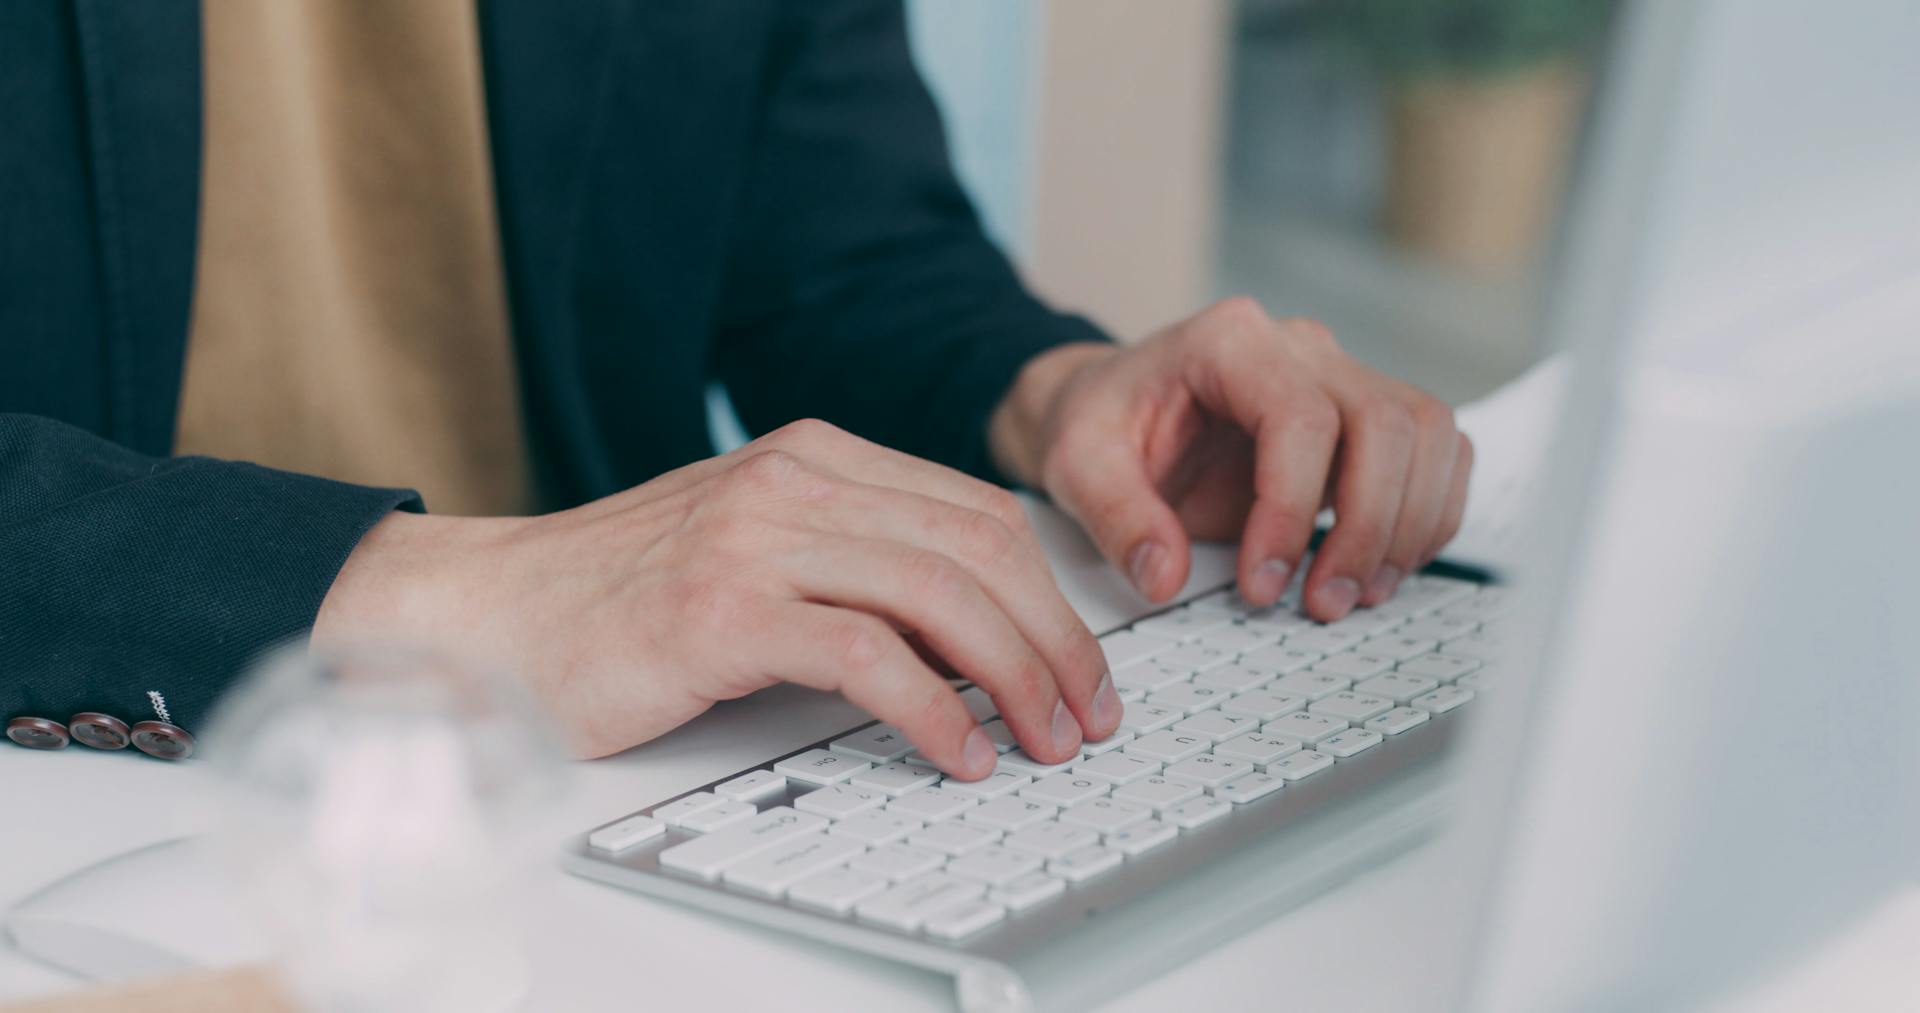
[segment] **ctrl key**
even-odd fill
[[[587,842],[592,849],[610,853],[617,853],[664,834],[667,828],[661,821],[645,815],[634,815],[593,831],[588,835]]]

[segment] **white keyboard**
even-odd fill
[[[941,961],[861,937],[875,932],[965,954],[998,955],[1073,927],[1074,919],[1178,883],[1192,862],[1214,862],[1241,843],[1439,753],[1435,734],[1495,678],[1509,591],[1431,572],[1408,580],[1394,599],[1329,625],[1298,614],[1296,590],[1272,609],[1252,610],[1225,588],[1100,637],[1126,708],[1121,730],[1066,763],[1042,764],[1017,747],[983,690],[961,691],[1002,752],[994,774],[978,782],[951,780],[925,762],[895,727],[875,723],[764,763],[593,830],[576,843],[573,867],[582,874],[794,929],[830,922],[856,930],[813,934],[937,967]]]

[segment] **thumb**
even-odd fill
[[[1191,546],[1176,512],[1166,503],[1146,473],[1143,458],[1122,441],[1107,438],[1059,456],[1055,474],[1048,476],[1047,488],[1054,501],[1085,528],[1104,556],[1126,575],[1137,590],[1152,602],[1162,602],[1174,596],[1187,581]]]

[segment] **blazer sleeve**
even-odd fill
[[[216,696],[266,647],[308,631],[329,585],[363,533],[392,509],[422,509],[418,494],[404,490],[365,488],[238,463],[195,457],[159,459],[141,455],[59,421],[18,414],[0,414],[0,722],[26,714],[65,722],[72,714],[93,709],[130,723],[153,716],[146,692],[161,691],[174,722],[194,732]]]
[[[1005,257],[991,244],[951,170],[938,114],[911,61],[899,0],[814,0],[782,5],[765,84],[766,91],[723,296],[715,366],[745,424],[758,434],[800,417],[820,417],[870,439],[993,479],[984,436],[988,417],[1023,364],[1039,352],[1064,342],[1108,340],[1092,323],[1048,309],[1024,289]]]

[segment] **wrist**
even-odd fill
[[[464,581],[455,572],[457,566],[472,559],[479,541],[504,524],[517,523],[517,519],[447,517],[394,511],[369,528],[346,559],[321,604],[311,632],[311,643],[317,647],[352,641],[402,641],[427,644],[447,636],[449,617],[470,613],[451,597],[478,594],[485,581]]]
[[[1088,365],[1120,352],[1118,346],[1094,342],[1078,342],[1055,346],[1033,357],[1022,367],[1008,391],[989,418],[988,445],[994,466],[1017,485],[1037,488],[1051,418],[1057,398],[1069,380]]]

